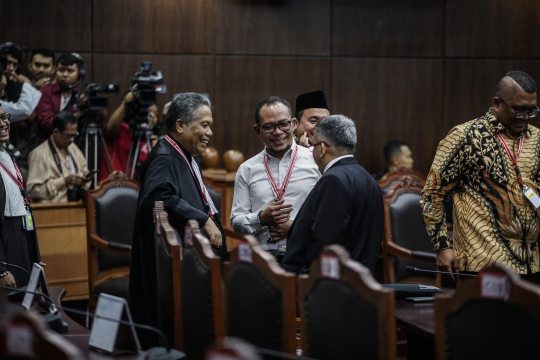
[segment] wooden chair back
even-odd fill
[[[184,351],[190,358],[202,357],[204,348],[214,344],[215,340],[226,337],[223,301],[223,287],[220,257],[215,254],[208,239],[201,234],[197,221],[190,220],[185,230],[183,254],[182,255],[180,276],[181,280],[181,305],[183,328],[190,331],[183,331]]]
[[[403,166],[400,166],[395,170],[387,173],[381,178],[377,181],[381,189],[383,195],[385,195],[390,189],[392,185],[401,179],[406,176],[411,177],[412,181],[423,187],[426,182],[425,176],[421,173]]]
[[[156,229],[155,233],[156,273],[158,328],[164,333],[168,340],[169,345],[179,350],[183,350],[182,330],[180,276],[181,246],[177,239],[177,234],[168,221],[168,216],[166,212],[160,211],[159,204],[156,210],[154,207],[154,213]]]
[[[278,265],[274,256],[260,248],[255,237],[251,235],[246,235],[245,240],[239,243],[237,247],[230,252],[230,262],[224,266],[226,293],[226,309],[227,335],[242,338],[260,348],[273,350],[295,355],[296,347],[296,327],[295,320],[296,314],[295,275],[287,272]]]
[[[47,327],[41,319],[36,314],[29,312],[19,314],[3,325],[0,331],[0,358],[5,359],[29,359],[52,360],[81,360],[86,358],[80,349],[65,338]]]
[[[122,297],[127,299],[131,248],[138,199],[139,183],[132,179],[126,177],[123,173],[116,171],[94,189],[86,192],[87,242],[88,270],[89,304],[91,309],[95,308],[99,294],[103,292]]]
[[[423,188],[410,177],[405,176],[395,182],[386,195],[383,196],[385,219],[385,230],[383,240],[383,255],[384,277],[386,283],[404,282],[409,283],[426,283],[431,285],[440,286],[440,278],[436,276],[431,277],[423,276],[412,276],[406,272],[406,266],[413,266],[429,270],[436,270],[435,263],[436,255],[423,221],[422,212],[420,204],[420,195]]]
[[[192,219],[185,228],[184,247],[178,242],[178,233],[168,224],[168,217],[166,211],[159,211],[162,204],[156,203],[155,215],[156,221],[156,260],[158,311],[158,326],[166,335],[175,348],[184,352],[191,358],[201,358],[206,347],[213,344],[215,340],[225,336],[225,327],[224,323],[221,266],[221,260],[213,251],[209,242],[200,232],[198,223]]]
[[[351,259],[347,251],[341,245],[329,245],[324,248],[319,259],[312,264],[310,274],[300,276],[298,281],[302,336],[303,355],[311,358],[324,359],[396,359],[396,333],[394,309],[395,308],[393,291],[383,288],[372,276],[369,270],[361,264]]]
[[[448,359],[529,359],[538,357],[537,337],[540,332],[540,289],[537,285],[520,279],[519,275],[505,265],[496,264],[481,271],[477,277],[462,281],[454,295],[439,295],[434,298],[436,354],[437,360]]]

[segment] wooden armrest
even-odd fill
[[[418,258],[420,260],[430,261],[434,263],[435,263],[436,259],[436,255],[437,254],[428,252],[422,251],[412,251],[411,254],[414,258]]]
[[[123,251],[127,251],[131,252],[131,245],[124,244],[110,241],[112,242],[110,242],[107,243],[108,248]]]
[[[109,242],[95,234],[90,234],[89,239],[90,245],[108,251],[124,255],[129,255],[131,251],[131,246],[122,244],[121,243]],[[112,246],[109,245],[112,243]],[[124,248],[127,246],[128,248]]]

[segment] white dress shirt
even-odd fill
[[[258,220],[258,213],[277,200],[274,193],[263,162],[263,156],[267,156],[268,166],[278,186],[281,187],[286,175],[294,149],[298,147],[298,155],[284,196],[285,204],[290,204],[294,207],[289,219],[294,219],[304,201],[309,194],[321,175],[309,149],[297,145],[293,140],[291,148],[286,152],[281,160],[274,158],[264,150],[260,153],[246,161],[240,166],[236,174],[233,203],[230,220],[234,231],[241,234],[252,234],[256,236],[262,248],[268,249],[267,241],[270,236],[267,226],[262,226]],[[284,251],[286,247],[286,238],[278,242],[280,251]]]
[[[20,121],[25,120],[30,116],[38,104],[41,97],[42,93],[29,84],[25,82],[22,87],[22,91],[19,98],[18,102],[11,102],[0,100],[0,104],[5,112],[11,114],[10,121],[12,123]]]
[[[26,216],[26,210],[23,197],[20,189],[16,183],[11,179],[4,169],[0,167],[0,172],[4,184],[6,195],[6,199],[4,212],[4,216],[12,217],[19,216]],[[0,161],[17,178],[17,173],[15,167],[11,158],[7,151],[0,151]]]
[[[354,157],[354,155],[345,155],[338,157],[328,163],[325,167],[323,171],[323,174],[327,172],[335,163],[344,158],[350,157]]]

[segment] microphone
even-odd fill
[[[435,270],[431,270],[419,269],[415,267],[411,266],[407,266],[405,271],[412,273],[420,273],[424,272],[431,273],[436,273],[453,275],[462,276],[476,277],[478,275],[471,274],[467,274],[450,272],[446,272]]]
[[[62,315],[58,311],[52,299],[48,296],[40,292],[29,291],[25,288],[15,289],[8,287],[4,286],[0,286],[0,288],[11,290],[13,290],[12,293],[8,294],[8,299],[11,294],[23,293],[24,294],[28,293],[44,297],[47,301],[38,301],[37,307],[41,312],[46,313],[43,317],[46,324],[53,330],[59,333],[64,333],[68,331],[68,324],[62,320]]]
[[[155,332],[166,345],[166,347],[152,347],[137,359],[144,360],[174,360],[187,359],[187,357],[184,353],[170,347],[168,340],[164,333],[160,330],[151,326],[111,318],[104,316],[98,315],[85,311],[83,311],[67,307],[62,307],[63,310],[72,313],[103,319],[125,325],[133,326],[137,328],[148,330]]]

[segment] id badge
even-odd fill
[[[32,214],[29,212],[27,212],[25,216],[25,224],[26,226],[24,227],[26,231],[30,231],[34,230],[34,224]]]
[[[535,193],[533,189],[529,188],[528,186],[524,186],[523,188],[523,192],[525,196],[531,203],[535,208],[536,209],[538,209],[540,206],[540,197]]]
[[[275,243],[270,243],[266,244],[268,245],[268,250],[278,250],[279,246],[278,242],[273,242]]]

